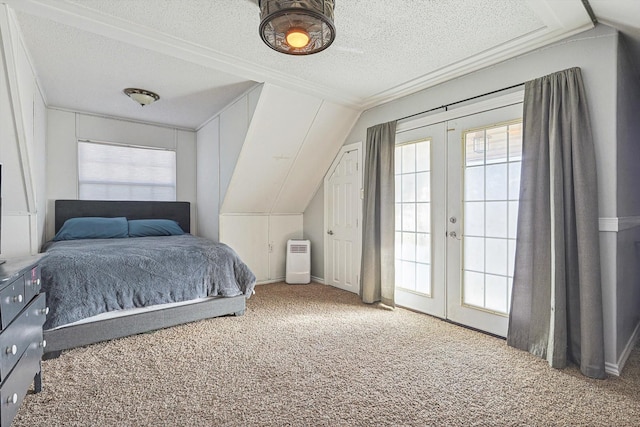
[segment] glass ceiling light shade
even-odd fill
[[[319,52],[330,46],[335,38],[336,32],[334,24],[334,12],[335,0],[259,0],[261,19],[259,30],[262,40],[270,47],[279,52],[292,55],[307,55]]]
[[[125,94],[138,103],[142,106],[148,105],[158,100],[160,96],[153,92],[146,90],[135,88],[127,88],[123,90]]]

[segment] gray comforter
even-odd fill
[[[242,295],[250,296],[255,285],[255,276],[232,249],[225,245],[187,234],[180,236],[78,240],[50,242],[43,248],[48,254],[40,263],[42,271],[42,290],[46,292],[47,303],[50,310],[44,328],[49,329],[105,312],[159,304],[184,301],[207,296],[219,296],[228,297]]]

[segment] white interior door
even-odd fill
[[[445,190],[446,170],[446,133],[445,122],[398,133],[396,137],[395,164],[395,259],[395,300],[398,305],[440,317],[445,317],[446,298],[445,279],[445,252],[446,238],[442,225],[446,216],[446,194]]]
[[[447,319],[501,336],[506,336],[510,306],[514,264],[522,146],[522,104],[514,105],[476,114],[448,122],[448,146],[449,150],[448,183],[447,294]]]
[[[360,162],[361,146],[348,146],[340,152],[325,181],[325,198],[327,209],[326,215],[325,262],[325,280],[327,284],[356,293],[359,291],[360,241],[361,179]]]

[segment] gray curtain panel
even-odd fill
[[[364,174],[363,231],[361,273],[361,298],[366,303],[372,303],[380,301],[385,304],[394,307],[394,286],[395,274],[394,270],[395,256],[394,252],[395,214],[394,156],[395,150],[396,120],[368,128],[365,151],[366,155]]]
[[[510,346],[525,350],[548,360],[552,367],[563,368],[569,359],[578,364],[583,374],[595,378],[604,378],[604,345],[598,221],[598,205],[596,167],[593,140],[585,93],[580,68],[573,68],[525,83],[523,120],[523,156],[512,303],[507,341]]]

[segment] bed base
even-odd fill
[[[246,296],[242,295],[234,297],[221,297],[189,304],[113,318],[56,329],[43,331],[46,342],[43,359],[50,359],[58,357],[64,350],[156,330],[204,319],[228,315],[243,316],[246,306]]]

